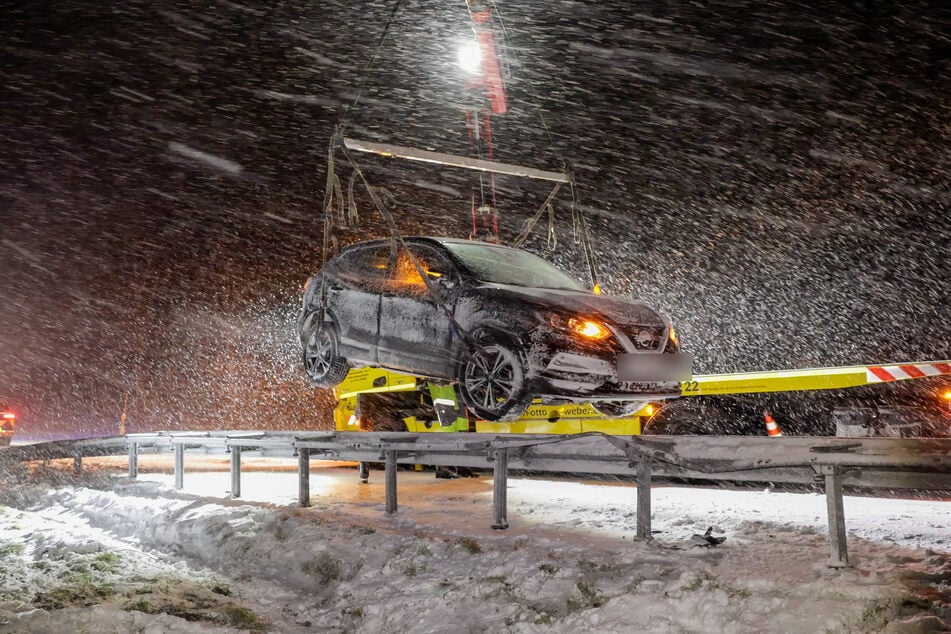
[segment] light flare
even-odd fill
[[[460,67],[465,71],[471,73],[478,73],[481,68],[481,61],[482,55],[480,45],[476,42],[471,42],[462,46],[458,52],[458,62]]]
[[[606,327],[599,323],[591,320],[572,318],[568,322],[569,328],[575,333],[589,339],[601,340],[610,336],[610,332]]]

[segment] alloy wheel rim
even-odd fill
[[[480,349],[466,365],[466,378],[467,390],[474,403],[488,411],[497,411],[503,408],[511,399],[515,391],[516,383],[516,371],[514,363],[505,350],[496,346],[490,346]]]
[[[329,332],[322,328],[312,334],[308,342],[307,365],[309,372],[312,376],[319,377],[324,375],[330,370],[333,353]]]

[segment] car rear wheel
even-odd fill
[[[319,387],[333,387],[339,384],[346,376],[349,368],[346,360],[339,355],[336,332],[331,324],[324,322],[312,330],[306,340],[304,347],[304,366],[307,374],[313,384]]]
[[[592,407],[603,416],[610,418],[618,418],[630,416],[634,414],[644,406],[645,401],[598,401],[591,403]]]
[[[499,342],[483,342],[478,344],[469,357],[461,364],[458,377],[462,398],[469,410],[478,418],[489,421],[504,421],[516,419],[526,410],[531,401],[531,396],[527,394],[524,367],[520,356],[513,347]]]

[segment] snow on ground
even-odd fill
[[[655,540],[634,540],[635,487],[626,483],[512,478],[508,494],[510,530],[492,531],[492,482],[489,475],[440,481],[430,472],[399,472],[399,513],[385,516],[382,472],[373,472],[370,484],[359,484],[352,465],[315,463],[311,479],[313,507],[297,507],[295,461],[243,459],[242,500],[230,500],[227,463],[219,458],[187,459],[184,491],[174,491],[168,456],[141,456],[138,481],[123,476],[123,459],[87,460],[84,474],[72,474],[69,463],[0,468],[0,632],[461,632],[930,632],[951,630],[951,501],[846,497],[851,567],[840,572],[830,568],[824,497],[815,493],[658,487],[653,490]],[[726,542],[705,548],[695,536],[710,528]]]

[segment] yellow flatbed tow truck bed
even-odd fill
[[[700,375],[681,383],[681,397],[843,389],[904,380],[951,376],[951,360],[876,365],[864,365]],[[597,431],[610,434],[633,435],[641,433],[642,424],[654,414],[660,404],[648,403],[632,415],[619,418],[605,417],[589,404],[581,403],[546,404],[536,400],[520,418],[510,422],[468,421],[462,417],[449,424],[439,424],[434,413],[431,419],[412,417],[404,419],[409,432],[463,431],[468,430],[484,433],[538,433],[567,434]],[[336,429],[352,431],[362,429],[357,410],[357,395],[418,390],[424,389],[425,379],[376,368],[354,368],[335,390],[339,402],[335,412]]]

